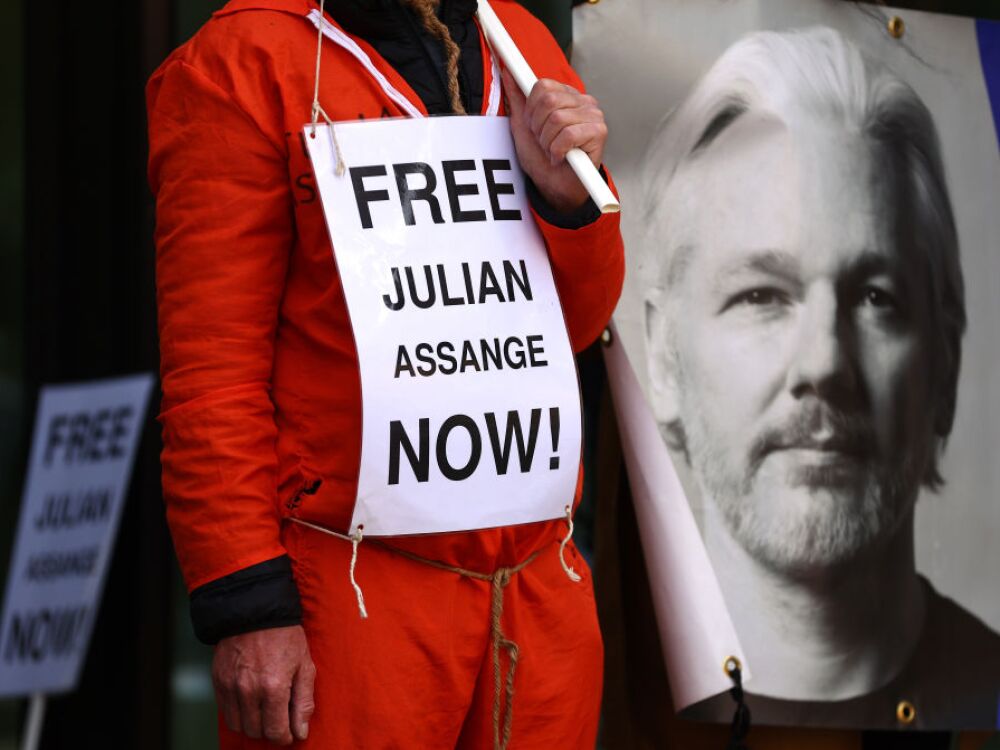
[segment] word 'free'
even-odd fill
[[[134,410],[130,404],[112,408],[100,409],[94,412],[61,413],[52,416],[46,428],[46,439],[43,461],[45,466],[50,466],[55,459],[67,464],[92,463],[123,458],[126,454],[129,435],[133,432]]]
[[[384,185],[395,186],[395,195],[406,225],[413,226],[417,223],[414,207],[415,203],[423,203],[432,222],[436,224],[445,223],[438,192],[438,172],[429,164],[421,162],[391,164],[393,179],[388,178],[389,168],[381,164],[350,167],[349,172],[362,228],[373,229],[371,204],[380,201],[391,201],[390,192]],[[479,184],[460,174],[482,171],[490,210],[494,221],[522,220],[520,210],[501,207],[500,196],[515,194],[514,183],[500,181],[496,173],[512,170],[511,160],[503,159],[459,159],[442,161],[439,169],[445,185],[445,194],[450,212],[451,221],[455,223],[489,221],[482,198],[476,203],[474,197],[480,195]]]

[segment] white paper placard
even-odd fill
[[[532,218],[506,117],[435,117],[336,124],[335,135],[347,170],[336,175],[337,155],[330,126],[306,126],[306,136],[351,317],[359,357],[363,405],[362,460],[351,532],[363,525],[365,535],[395,535],[477,529],[538,521],[562,516],[574,497],[581,451],[581,411],[575,365],[544,242]]]
[[[117,379],[44,387],[40,393],[28,470],[0,625],[0,697],[71,690],[76,684],[90,638],[153,382],[150,373]]]

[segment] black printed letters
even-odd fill
[[[422,222],[445,223],[438,194],[439,178],[433,166],[422,162],[409,162],[391,165],[394,180],[388,180],[389,170],[386,165],[369,165],[349,168],[361,226],[366,229],[373,229],[372,204],[392,200],[388,186],[394,183],[400,211],[407,226],[415,226]],[[440,165],[451,221],[455,223],[489,221],[490,214],[493,221],[522,220],[519,209],[502,208],[501,196],[515,194],[514,183],[502,181],[496,173],[512,170],[511,161],[504,159],[485,159],[478,162],[470,159],[442,161]],[[479,169],[483,171],[487,200],[483,200],[473,174]],[[485,208],[487,201],[491,210],[489,216]]]
[[[443,478],[452,481],[461,481],[469,478],[480,466],[485,445],[498,477],[513,471],[528,473],[538,452],[543,413],[549,412],[549,445],[552,451],[548,466],[550,471],[559,469],[559,407],[534,408],[523,414],[513,409],[504,414],[484,412],[480,421],[467,414],[455,414],[445,419],[432,435],[430,418],[419,418],[413,435],[400,420],[393,420],[389,426],[389,449],[388,485],[400,485],[404,457],[408,468],[404,476],[414,478],[419,483],[429,482],[434,467]],[[460,458],[448,450],[452,441],[458,441]]]

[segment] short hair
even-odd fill
[[[680,105],[662,120],[649,144],[640,181],[644,205],[642,220],[647,233],[656,228],[657,239],[646,236],[643,276],[654,284],[646,296],[664,293],[682,274],[685,256],[690,252],[676,241],[677,234],[658,217],[659,203],[680,167],[712,147],[719,135],[748,113],[765,114],[782,119],[799,112],[845,126],[883,148],[897,170],[899,199],[912,213],[912,247],[925,267],[932,337],[929,353],[934,362],[932,387],[943,396],[943,409],[937,421],[933,457],[923,482],[933,489],[942,483],[936,459],[953,423],[963,334],[966,326],[965,299],[957,233],[946,182],[937,132],[930,112],[913,89],[884,66],[866,57],[837,31],[826,26],[782,32],[752,32],[728,48]]]

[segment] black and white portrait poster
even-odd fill
[[[839,0],[634,0],[583,6],[575,11],[574,63],[607,114],[611,137],[606,155],[621,192],[628,272],[615,320],[620,358],[608,357],[616,405],[640,401],[656,428],[631,441],[632,422],[619,411],[640,527],[651,517],[638,506],[661,503],[670,491],[632,477],[634,468],[672,461],[746,661],[748,701],[756,723],[870,728],[985,729],[1000,727],[1000,365],[1000,155],[990,91],[996,107],[1000,29],[996,24]],[[641,528],[654,601],[659,581],[689,575],[654,562],[670,531],[668,522]],[[724,694],[677,706],[693,717],[729,720],[733,702]],[[660,606],[658,620],[675,695],[669,642],[680,637]],[[670,605],[697,611],[698,600]]]

